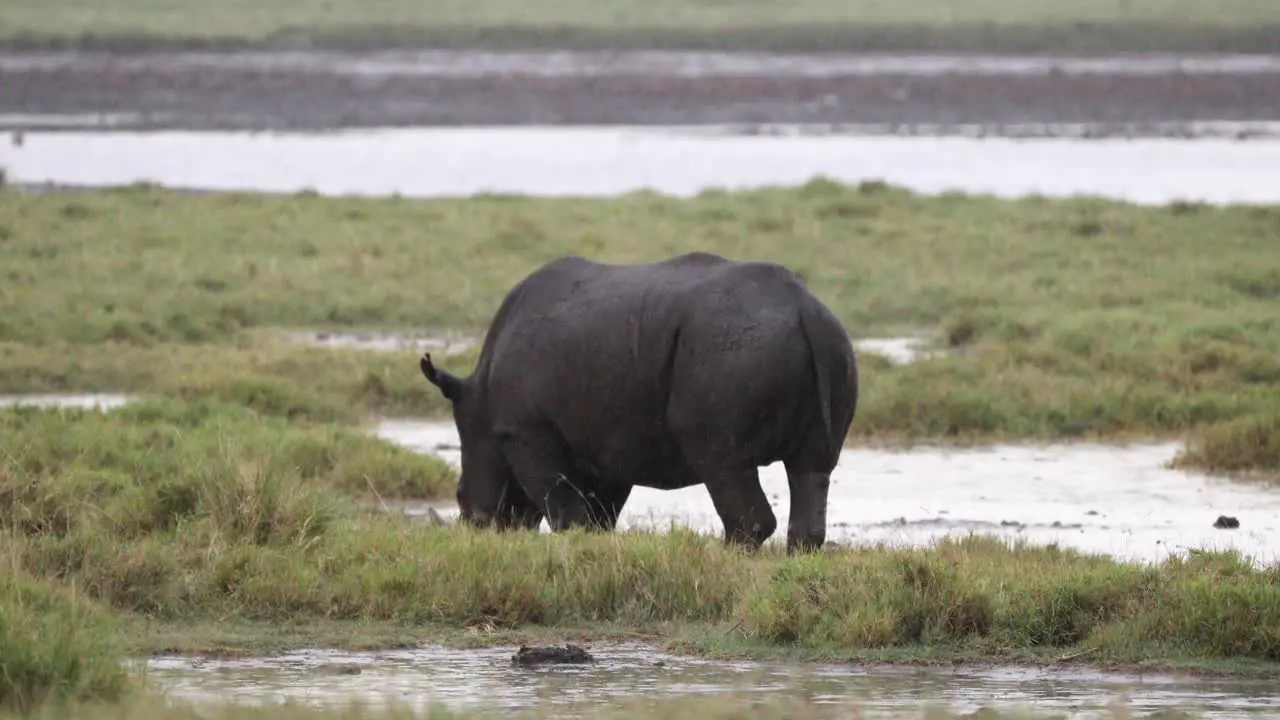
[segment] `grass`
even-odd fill
[[[352,0],[282,0],[268,4],[231,0],[194,4],[166,0],[117,0],[93,9],[75,0],[11,0],[0,13],[3,43],[12,48],[63,47],[130,49],[189,47],[328,47],[349,49],[406,46],[520,48],[707,48],[711,49],[1041,51],[1078,52],[1121,51],[1273,51],[1279,46],[1280,10],[1266,0],[1227,0],[1211,5],[1190,0],[1082,0],[1068,4],[1042,0],[1019,2],[988,0],[914,0],[908,3],[883,3],[872,0],[821,1],[735,0],[711,3],[562,0],[525,5],[511,0],[427,4],[390,0],[372,6]]]
[[[1226,423],[1205,428],[1195,433],[1186,451],[1172,462],[1173,467],[1202,468],[1212,471],[1230,473],[1245,471],[1258,471],[1266,478],[1280,480],[1280,413],[1249,416]]]
[[[4,553],[4,565],[0,566],[0,708],[29,708],[42,704],[70,700],[115,700],[129,688],[129,678],[119,660],[123,644],[119,635],[118,620],[99,606],[80,597],[74,589],[34,578],[17,566],[11,553]]]
[[[333,425],[284,420],[236,404],[162,398],[103,413],[15,408],[0,411],[0,612],[0,708],[45,717],[191,717],[195,711],[180,704],[166,709],[120,663],[125,656],[162,650],[259,651],[316,645],[320,639],[350,646],[415,643],[426,637],[469,644],[637,635],[706,654],[867,661],[1086,663],[1273,675],[1280,658],[1280,567],[1259,568],[1235,552],[1201,552],[1151,565],[977,537],[943,540],[928,548],[836,547],[819,554],[789,557],[779,545],[754,553],[724,546],[719,538],[674,527],[669,533],[493,533],[462,527],[438,528],[368,507],[370,483],[383,495],[430,496],[444,483],[437,461],[401,451]],[[675,717],[694,709],[693,700],[615,711],[645,717]],[[767,705],[744,717],[825,717],[813,706]],[[743,717],[742,704],[719,699],[696,707],[710,717]],[[221,717],[256,717],[254,710],[224,707]],[[285,716],[303,718],[316,714],[298,706]]]
[[[39,578],[44,595],[73,592],[124,622],[212,628],[233,623],[374,622],[404,628],[647,628],[703,649],[774,654],[802,651],[813,657],[874,658],[927,649],[986,659],[1054,659],[1080,651],[1100,663],[1280,661],[1280,568],[1257,569],[1233,552],[1204,553],[1154,566],[982,538],[948,540],[924,550],[861,546],[796,558],[771,545],[757,555],[724,546],[718,538],[675,528],[670,533],[492,533],[461,527],[440,528],[359,507],[341,473],[285,439],[271,439],[271,419],[237,420],[238,409],[166,402],[119,409],[97,420],[74,412],[24,409],[1,412],[6,437],[31,438],[0,467],[0,495],[9,511],[0,520],[0,560],[13,576]],[[412,475],[422,466],[422,458],[388,452],[387,474]],[[26,585],[5,584],[5,615]]]
[[[1199,445],[1179,461],[1188,467],[1239,468],[1274,466],[1274,419],[1280,410],[1280,324],[1272,307],[1280,296],[1280,254],[1274,253],[1280,206],[1219,207],[1181,202],[1154,208],[1092,198],[1007,200],[958,194],[926,197],[874,182],[851,187],[817,179],[800,187],[735,193],[710,191],[688,200],[637,192],[618,199],[526,199],[495,195],[462,200],[354,199],[221,193],[190,195],[137,186],[68,196],[0,193],[0,391],[140,391],[242,404],[267,414],[319,422],[356,422],[372,414],[441,415],[446,406],[418,374],[415,352],[383,353],[308,348],[272,340],[279,331],[300,328],[446,328],[480,332],[508,288],[540,263],[561,254],[582,254],[614,262],[652,260],[694,248],[784,263],[797,270],[857,335],[871,336],[938,327],[952,355],[899,367],[863,354],[863,394],[852,437],[877,442],[1105,439],[1197,434]],[[451,370],[469,370],[474,353],[447,360]]]
[[[243,497],[219,495],[220,473],[236,475],[242,492],[280,492],[270,499],[276,506],[310,502],[309,496],[294,496],[284,485],[258,486],[286,474],[297,478],[299,485],[314,485],[350,499],[373,501],[376,497],[422,499],[451,497],[457,480],[453,469],[440,458],[413,452],[348,428],[290,423],[237,406],[207,401],[154,400],[130,405],[106,414],[82,410],[46,411],[23,407],[0,413],[0,432],[5,436],[0,461],[0,499],[13,510],[5,521],[38,530],[72,527],[83,512],[99,517],[129,537],[173,524],[185,517],[222,511],[238,513]],[[243,522],[270,523],[247,509]],[[51,474],[60,480],[51,484],[45,481]],[[271,532],[270,526],[261,526],[257,532]]]

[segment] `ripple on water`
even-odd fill
[[[436,646],[371,652],[307,650],[263,658],[231,659],[151,658],[147,663],[148,676],[177,699],[199,702],[275,703],[289,698],[320,704],[341,704],[355,699],[377,707],[394,701],[421,707],[440,701],[452,707],[486,710],[494,717],[515,709],[554,704],[564,708],[558,716],[587,717],[604,698],[640,700],[699,693],[741,693],[754,700],[782,697],[855,706],[872,718],[934,702],[965,713],[996,702],[1002,706],[1030,705],[1080,718],[1102,716],[1100,711],[1123,695],[1130,710],[1148,712],[1162,709],[1203,710],[1208,718],[1254,717],[1280,708],[1274,684],[1237,680],[1210,680],[1013,668],[957,668],[935,669],[708,660],[668,654],[639,643],[596,644],[589,649],[598,661],[592,665],[525,668],[511,666],[512,648],[456,650]],[[325,672],[332,665],[357,665],[361,673],[336,675]]]

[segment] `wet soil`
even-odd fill
[[[334,128],[488,125],[646,125],[735,124],[746,128],[779,123],[851,124],[866,134],[932,134],[957,125],[979,125],[984,136],[1013,134],[1010,124],[1085,123],[1085,137],[1198,136],[1197,121],[1263,121],[1280,119],[1280,63],[1274,57],[1216,58],[987,58],[850,55],[823,56],[640,52],[612,53],[539,52],[507,53],[441,52],[328,55],[323,53],[163,54],[127,57],[64,54],[0,55],[0,113],[9,129],[49,129],[64,124],[67,115],[82,116],[80,123],[107,129],[329,130]]]

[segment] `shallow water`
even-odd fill
[[[283,334],[280,338],[287,341],[308,343],[325,347],[390,352],[408,350],[438,352],[445,355],[462,353],[472,348],[479,342],[480,338],[466,335],[428,336],[413,336],[408,334],[391,332],[325,332],[296,332]]]
[[[929,194],[953,190],[1004,196],[1093,194],[1148,204],[1190,199],[1215,202],[1280,202],[1280,141],[1236,142],[1224,140],[1020,140],[949,137],[741,136],[710,128],[551,128],[527,127],[358,131],[317,134],[254,134],[207,132],[107,133],[67,132],[26,134],[22,145],[0,144],[0,167],[6,167],[10,182],[112,185],[144,181],[185,188],[289,192],[311,189],[323,194],[457,196],[488,192],[552,196],[608,196],[644,189],[685,197],[712,188],[730,189],[803,183],[820,174],[844,182],[881,180]]]
[[[131,396],[120,394],[24,394],[20,395],[0,395],[0,408],[18,406],[53,408],[110,410],[123,406],[131,400]]]
[[[477,77],[512,74],[554,77],[588,77],[637,74],[681,77],[724,76],[824,77],[846,75],[894,75],[923,76],[954,73],[1011,76],[1094,73],[1111,75],[1280,73],[1280,57],[1260,54],[1214,55],[1151,54],[1103,57],[916,54],[784,53],[639,50],[635,51],[510,51],[427,50],[370,52],[357,54],[313,51],[216,53],[180,52],[123,56],[100,53],[0,53],[0,70],[96,70],[105,66],[121,71],[136,71],[157,68],[188,69],[222,68],[305,71],[361,77],[425,76],[436,77]]]
[[[921,546],[944,536],[962,536],[971,532],[1041,544],[1050,543],[1142,561],[1157,561],[1190,548],[1236,548],[1263,564],[1280,559],[1280,494],[1263,487],[1162,468],[1180,447],[1175,442],[1117,447],[1088,444],[1028,446],[1004,445],[974,449],[917,449],[907,452],[846,448],[833,475],[828,511],[829,541]],[[620,527],[666,528],[675,523],[717,534],[723,529],[704,486],[667,491],[636,487],[619,520]],[[450,422],[390,420],[379,423],[373,431],[380,437],[418,451],[434,453],[456,466],[460,460],[456,430]],[[789,509],[789,491],[781,462],[761,469],[762,484],[783,529]],[[1220,514],[1239,518],[1239,529],[1217,530],[1212,525]],[[454,504],[433,504],[446,517],[457,516]],[[411,514],[425,513],[426,505],[406,507]],[[781,542],[786,531],[779,531],[771,542]]]
[[[393,701],[423,707],[434,700],[456,708],[488,709],[495,718],[514,709],[552,704],[561,706],[558,717],[590,717],[592,706],[607,697],[644,702],[677,695],[740,692],[754,701],[787,697],[808,702],[854,706],[871,718],[917,709],[923,703],[937,704],[959,712],[972,712],[983,706],[1029,706],[1075,718],[1108,717],[1107,704],[1119,702],[1132,711],[1151,712],[1163,709],[1198,711],[1211,718],[1258,717],[1280,711],[1274,683],[1112,675],[1085,671],[1055,672],[1027,669],[924,669],[713,661],[670,655],[639,644],[598,644],[587,649],[598,659],[594,665],[520,668],[509,665],[514,648],[451,650],[439,647],[373,652],[305,651],[267,658],[229,660],[158,657],[147,662],[149,677],[176,698],[193,702],[275,703],[287,698],[322,704],[340,704],[355,698],[375,707]]]

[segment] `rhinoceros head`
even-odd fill
[[[517,517],[513,503],[518,503],[524,492],[515,485],[515,478],[504,458],[499,441],[494,435],[483,401],[472,379],[459,377],[435,367],[428,352],[420,359],[420,369],[429,382],[436,386],[450,402],[461,445],[461,467],[457,492],[460,520],[482,527],[495,521],[501,529],[512,525],[528,525],[532,518]]]

